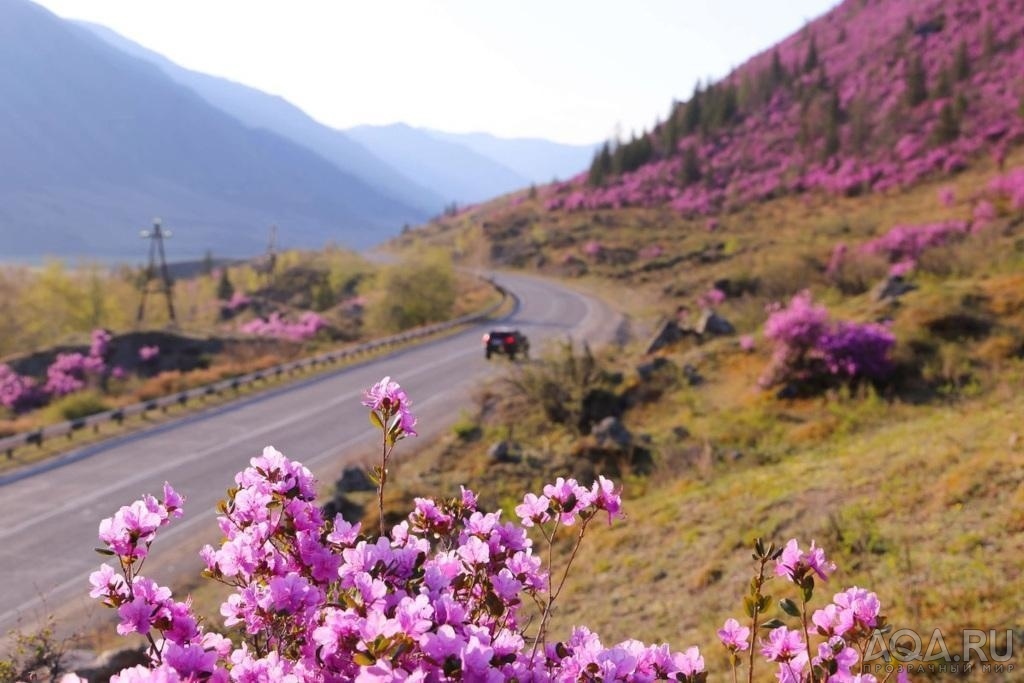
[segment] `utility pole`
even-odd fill
[[[164,239],[169,239],[172,235],[171,231],[162,229],[160,218],[155,218],[152,229],[140,231],[141,238],[150,240],[148,265],[145,271],[144,278],[141,288],[141,298],[137,316],[137,323],[141,323],[144,317],[146,299],[151,292],[155,294],[163,293],[165,297],[170,321],[173,326],[177,324],[173,303],[172,290],[172,283],[165,258]],[[159,274],[157,270],[157,259],[159,259]],[[150,285],[156,280],[155,288]]]
[[[263,257],[254,261],[254,270],[258,273],[266,275],[268,282],[272,277],[276,265],[277,253],[277,225],[275,224],[270,227],[267,249],[266,253]]]

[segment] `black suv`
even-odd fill
[[[512,361],[519,353],[525,358],[529,358],[529,342],[526,336],[516,329],[506,328],[498,328],[490,331],[483,336],[483,344],[485,348],[485,358],[490,359],[493,353],[506,354]]]

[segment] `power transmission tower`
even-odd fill
[[[137,316],[137,323],[141,322],[144,317],[146,299],[151,292],[155,294],[163,293],[165,297],[170,321],[172,325],[176,325],[176,317],[173,303],[172,290],[172,283],[165,258],[164,239],[168,239],[172,236],[171,232],[162,228],[160,219],[156,218],[152,229],[139,232],[142,238],[150,240],[148,265],[144,274],[144,279],[141,286],[141,298]],[[157,270],[157,258],[159,258],[159,274]],[[156,280],[156,288],[150,286]]]
[[[276,265],[277,255],[277,225],[271,225],[270,229],[266,254],[261,258],[255,261],[254,266],[255,271],[266,276],[268,280],[272,277]]]

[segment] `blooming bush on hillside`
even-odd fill
[[[148,642],[150,665],[127,669],[110,679],[115,682],[144,681],[354,681],[361,683],[392,681],[706,681],[705,660],[696,646],[680,652],[630,639],[609,647],[583,625],[561,640],[548,633],[549,617],[588,529],[596,521],[621,517],[621,500],[613,484],[602,476],[589,488],[561,477],[515,507],[516,522],[479,510],[475,493],[465,489],[453,499],[417,498],[410,516],[389,531],[374,535],[339,515],[326,520],[314,499],[317,486],[309,470],[269,446],[237,476],[217,519],[225,538],[219,548],[202,548],[206,576],[235,589],[220,608],[228,635],[211,631],[193,614],[191,604],[139,573],[159,531],[183,513],[184,499],[165,483],[162,498],[147,495],[101,522],[98,535],[117,565],[105,564],[90,576],[91,596],[118,611],[120,635],[140,634]],[[743,651],[752,681],[755,662],[751,634],[767,633],[759,645],[762,657],[776,667],[779,681],[804,682],[845,681],[876,682],[871,674],[855,674],[868,639],[884,624],[877,595],[855,587],[835,595],[832,603],[810,614],[815,580],[826,581],[836,568],[817,546],[802,550],[795,539],[780,549],[755,543],[756,574],[745,602],[749,627],[731,618],[718,633],[736,673]],[[406,393],[387,377],[368,391],[364,402],[382,436],[382,461],[375,473],[382,498],[390,450],[416,426]],[[763,619],[772,600],[762,589],[776,576],[795,586],[798,602],[785,598],[779,605],[796,622]],[[570,548],[562,566],[555,566],[555,552],[564,538]],[[546,546],[536,551],[530,531]]]
[[[102,358],[91,355],[87,356],[80,353],[62,353],[57,355],[56,359],[47,369],[47,380],[44,388],[47,394],[52,397],[59,397],[79,391],[85,387],[89,376],[97,376],[103,373],[105,369],[105,364]]]
[[[1017,168],[1001,176],[995,178],[989,183],[988,190],[994,198],[1009,209],[1018,210],[1024,210],[1024,168]]]
[[[887,327],[878,323],[831,322],[826,307],[813,303],[810,292],[805,290],[792,298],[788,307],[775,306],[764,326],[764,334],[774,345],[771,363],[758,382],[765,388],[781,383],[795,383],[805,385],[820,384],[833,379],[846,380],[864,379],[883,380],[892,368],[889,355],[896,339]]]
[[[686,102],[674,102],[666,118],[652,130],[598,151],[590,170],[547,191],[544,206],[549,210],[577,211],[634,206],[667,206],[686,216],[709,216],[783,195],[812,192],[846,196],[910,186],[926,178],[953,175],[987,152],[1001,168],[1009,149],[1024,139],[1019,87],[1015,87],[1024,59],[1024,43],[1018,40],[1024,21],[1014,0],[992,0],[981,10],[974,0],[944,0],[924,8],[913,2],[842,3],[771,49],[763,51],[719,81],[698,86]],[[943,17],[940,31],[916,30],[929,13]],[[939,196],[944,205],[955,198],[947,193]],[[1017,196],[1018,208],[1024,207],[1023,194]]]
[[[236,290],[227,302],[223,304],[222,308],[231,313],[236,313],[246,308],[252,303],[252,299],[240,290]]]
[[[883,235],[865,243],[860,248],[863,253],[885,256],[892,263],[907,260],[916,261],[928,249],[946,244],[969,233],[969,225],[963,221],[945,221],[923,225],[896,225]]]
[[[317,332],[326,326],[326,321],[316,313],[307,311],[302,314],[297,322],[288,322],[277,312],[271,313],[266,320],[258,318],[242,325],[240,329],[243,333],[294,341],[306,341],[316,336]]]
[[[33,378],[18,374],[6,364],[0,364],[0,406],[17,413],[37,407],[45,402],[46,398],[44,393]]]

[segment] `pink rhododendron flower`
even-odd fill
[[[777,576],[784,576],[793,581],[798,581],[812,570],[822,581],[827,580],[829,575],[837,568],[834,563],[827,560],[824,551],[812,542],[810,549],[805,552],[800,550],[797,540],[792,538],[787,544],[776,564],[775,572]]]
[[[723,628],[718,630],[717,635],[724,646],[731,651],[744,651],[748,649],[750,645],[748,640],[750,635],[750,628],[743,626],[734,618],[730,618],[725,621]]]

